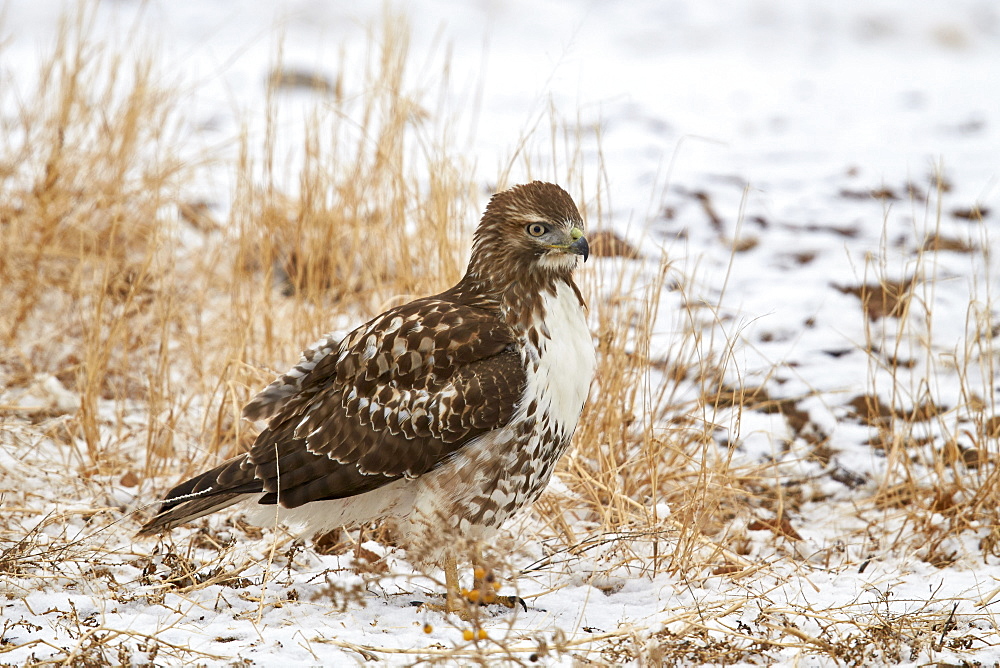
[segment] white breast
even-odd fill
[[[548,413],[551,425],[556,427],[567,437],[573,433],[587,397],[596,366],[595,350],[584,310],[573,288],[567,284],[560,282],[555,294],[546,293],[543,298],[545,328],[539,327],[540,338],[537,367],[529,362],[525,403],[537,399],[541,415]],[[529,356],[534,352],[529,343]],[[547,329],[548,337],[543,335]]]

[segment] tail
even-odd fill
[[[237,503],[264,491],[262,481],[254,477],[254,467],[248,464],[246,456],[242,455],[229,460],[218,467],[203,473],[179,484],[169,491],[159,508],[156,515],[139,530],[136,536],[146,536],[168,531],[180,525]]]

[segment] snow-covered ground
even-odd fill
[[[487,617],[482,651],[524,661],[544,643],[554,652],[540,661],[656,659],[657,644],[694,636],[688,660],[729,664],[778,661],[790,665],[834,662],[831,646],[858,647],[838,660],[920,664],[1000,661],[1000,565],[989,521],[955,533],[929,557],[918,542],[892,534],[856,539],[878,517],[855,513],[854,501],[880,491],[889,460],[851,400],[868,393],[905,412],[934,399],[942,414],[914,430],[930,440],[913,446],[914,471],[953,434],[958,476],[996,476],[1000,429],[975,432],[976,419],[991,417],[1000,397],[998,262],[991,252],[1000,220],[1000,4],[986,0],[948,2],[750,0],[599,2],[488,0],[466,3],[416,0],[395,7],[411,24],[411,86],[435,89],[448,62],[449,136],[486,192],[499,181],[566,180],[590,215],[640,249],[648,261],[632,270],[648,279],[665,252],[673,275],[690,278],[683,298],[717,305],[715,326],[734,342],[729,383],[766,387],[771,399],[793,398],[826,440],[827,458],[804,457],[805,441],[774,413],[745,410],[737,430],[719,427],[742,463],[778,460],[804,493],[791,522],[801,541],[774,542],[772,532],[748,530],[745,576],[690,579],[604,568],[599,582],[589,577],[598,549],[578,556],[563,568],[529,571],[516,583],[530,610]],[[408,604],[439,587],[410,573],[394,551],[386,558],[392,577],[367,578],[352,567],[354,555],[322,556],[307,549],[292,555],[234,529],[235,544],[224,548],[219,564],[249,580],[177,593],[156,588],[147,573],[182,567],[130,553],[129,535],[104,535],[89,572],[47,573],[44,588],[28,588],[12,574],[0,583],[0,663],[29,664],[89,646],[88,628],[129,638],[136,659],[160,642],[159,662],[341,665],[374,659],[401,663],[446,656],[465,642],[460,629]],[[178,152],[236,154],[239,131],[264,132],[266,81],[280,51],[286,69],[341,78],[352,92],[384,11],[381,2],[143,2],[120,0],[99,4],[90,28],[95,40],[135,54],[155,53],[166,86],[182,90],[187,124]],[[51,47],[66,3],[10,0],[3,5],[0,93],[5,114],[30,87],[41,55]],[[281,178],[294,188],[304,111],[319,93],[296,91],[280,98]],[[856,288],[917,276],[907,317],[864,317]],[[650,343],[652,359],[668,356],[685,333],[678,292],[666,291]],[[545,555],[528,514],[507,536],[520,569]],[[195,193],[225,210],[232,169],[206,174]],[[46,445],[19,450],[5,440],[0,465],[14,472]],[[550,139],[551,118],[578,130],[579,154]],[[0,504],[13,481],[35,485],[39,504],[58,497],[42,480],[0,476]],[[866,348],[894,349],[899,366],[877,365]],[[81,519],[78,551],[95,548]],[[612,288],[585,278],[592,296]],[[387,548],[373,542],[365,546],[380,557]],[[754,651],[757,635],[770,639]]]

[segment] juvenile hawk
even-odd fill
[[[330,338],[304,353],[298,364],[259,393],[242,411],[248,420],[268,420],[250,451],[174,487],[140,534],[158,533],[243,500],[255,501],[257,522],[289,521],[319,530],[396,517],[405,543],[440,547],[432,559],[448,558],[449,594],[455,586],[454,554],[447,554],[450,534],[479,540],[541,494],[576,428],[594,372],[596,356],[585,316],[586,306],[572,275],[580,256],[589,257],[583,221],[571,197],[557,185],[534,181],[494,195],[477,227],[467,274],[446,292],[395,307],[360,326],[340,342]]]

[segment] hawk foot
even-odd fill
[[[526,602],[519,596],[498,595],[494,593],[484,598],[480,594],[479,590],[462,589],[460,597],[454,598],[444,595],[445,601],[441,603],[425,601],[415,601],[411,604],[423,610],[430,610],[446,614],[453,614],[463,621],[469,622],[477,618],[477,608],[486,605],[500,605],[513,610],[519,605],[527,612]]]
[[[421,607],[456,615],[464,621],[469,621],[477,617],[477,608],[482,605],[499,604],[513,610],[519,603],[527,612],[527,606],[524,600],[517,596],[503,596],[496,594],[501,586],[492,573],[482,566],[475,566],[474,571],[474,582],[472,590],[460,588],[459,583],[457,561],[453,555],[445,558],[446,599],[444,606],[424,602]]]
[[[454,614],[461,620],[465,622],[471,622],[476,616],[475,609],[466,602],[459,599],[454,600],[450,597],[446,596],[443,604],[424,601],[422,602],[413,602],[422,610],[429,610],[442,613],[446,615],[450,614]]]
[[[478,565],[474,570],[474,583],[472,589],[464,589],[460,592],[466,600],[475,605],[482,605],[499,604],[513,610],[519,603],[523,608],[527,613],[527,606],[524,600],[518,596],[501,595],[497,593],[501,587],[501,583],[497,580],[492,572]]]

